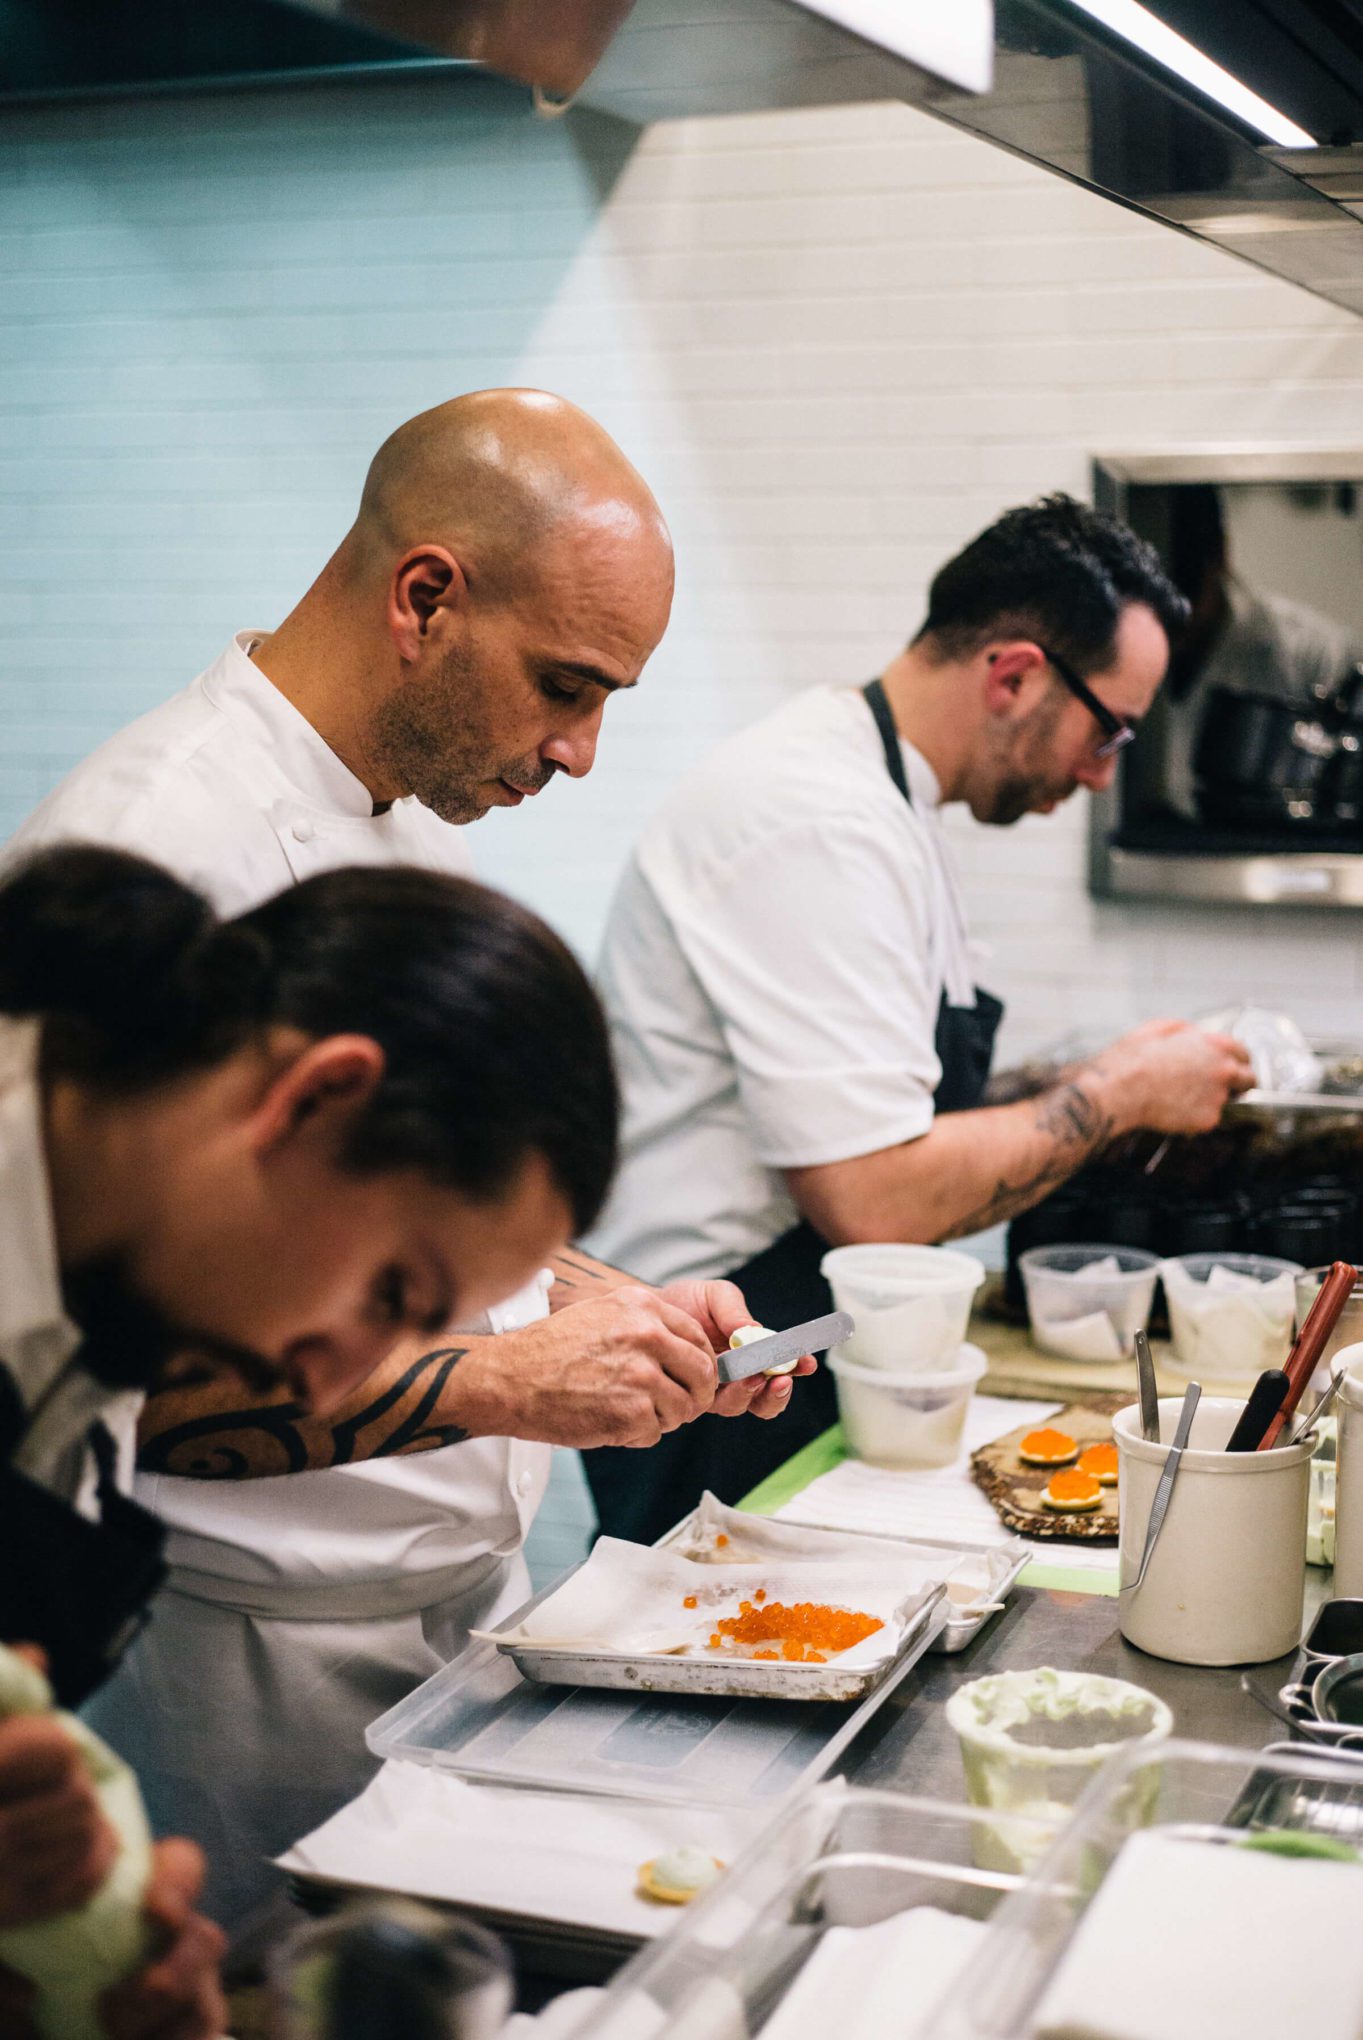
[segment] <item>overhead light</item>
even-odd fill
[[[1136,0],[1072,0],[1072,4],[1245,121],[1266,139],[1286,147],[1315,148],[1315,138],[1281,113]]]

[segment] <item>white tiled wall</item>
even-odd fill
[[[718,736],[806,683],[866,677],[909,635],[934,564],[1008,503],[1056,486],[1085,491],[1091,451],[1215,442],[1358,442],[1363,436],[1363,325],[1297,292],[896,106],[660,126],[637,143],[611,122],[574,118],[549,126],[410,84],[7,114],[0,140],[0,828],[11,825],[73,757],[202,666],[233,627],[277,619],[345,528],[369,451],[399,418],[458,389],[495,381],[541,382],[577,398],[605,420],[654,482],[679,540],[680,580],[674,626],[637,696],[612,706],[597,774],[478,830],[483,870],[533,900],[590,951],[623,850],[669,780]],[[1195,1010],[1245,992],[1287,1000],[1317,1028],[1350,1028],[1363,984],[1353,918],[1097,906],[1084,892],[1084,816],[1079,804],[1008,833],[959,830],[972,910],[1019,1050],[1077,1023],[1114,1028],[1157,1009]]]

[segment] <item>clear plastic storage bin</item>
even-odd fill
[[[1086,1916],[1128,1840],[1138,1832],[1216,1844],[1272,1843],[1273,1851],[1363,1846],[1363,1761],[1283,1744],[1257,1752],[1175,1740],[1152,1752],[1136,1750],[1116,1756],[1089,1786],[1066,1829],[1030,1877],[999,1906],[975,1964],[938,2011],[931,2040],[1030,2040],[1042,2028],[1041,2009]],[[1287,1974],[1300,2013],[1277,2031],[1306,2034],[1319,2030],[1312,2016],[1313,1956],[1309,1935],[1280,1945],[1257,1943],[1231,1951],[1251,1975]],[[1133,1963],[1175,1960],[1139,1917],[1130,1921]],[[1190,1916],[1201,1933],[1204,1958],[1224,1953],[1224,1932],[1193,1902]],[[1242,2040],[1212,2018],[1204,2040]],[[1359,1974],[1363,1978],[1363,1936],[1352,1936]],[[1121,1984],[1114,1969],[1104,1999]]]
[[[1017,1878],[975,1867],[975,1830],[984,1817],[966,1806],[829,1784],[806,1795],[748,1849],[720,1884],[690,1908],[671,1933],[629,1962],[569,2036],[574,2040],[747,2040],[753,2035],[836,2031],[860,2040],[876,2011],[870,1995],[878,1987],[892,1995],[893,2016],[880,2022],[882,2035],[908,2040],[935,2032],[934,2008],[954,1979],[947,1971],[960,1953],[969,1957],[996,1905],[1019,1885]],[[931,1968],[912,1964],[884,1973],[895,1954],[884,1938],[897,1916],[927,1907]],[[855,1982],[838,2000],[835,2026],[826,2017],[817,1964],[827,1988],[829,1954],[849,1958]],[[815,2001],[801,2017],[800,1993]]]

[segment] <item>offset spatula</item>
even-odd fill
[[[854,1319],[846,1312],[839,1311],[807,1321],[790,1329],[722,1353],[717,1357],[720,1383],[732,1383],[784,1366],[808,1353],[819,1353],[849,1337],[855,1329]]]

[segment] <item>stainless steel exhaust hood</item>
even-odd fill
[[[0,0],[0,99],[364,74],[447,73],[452,84],[490,71],[539,89],[541,103],[569,97],[628,122],[897,97],[1181,231],[1210,242],[1353,312],[1363,312],[1363,0],[1152,0],[1153,11],[1279,107],[1324,147],[1299,151],[1267,146],[1249,126],[1098,23],[1078,0],[934,0],[584,0],[196,0],[141,0],[137,9],[109,10],[105,0]]]

